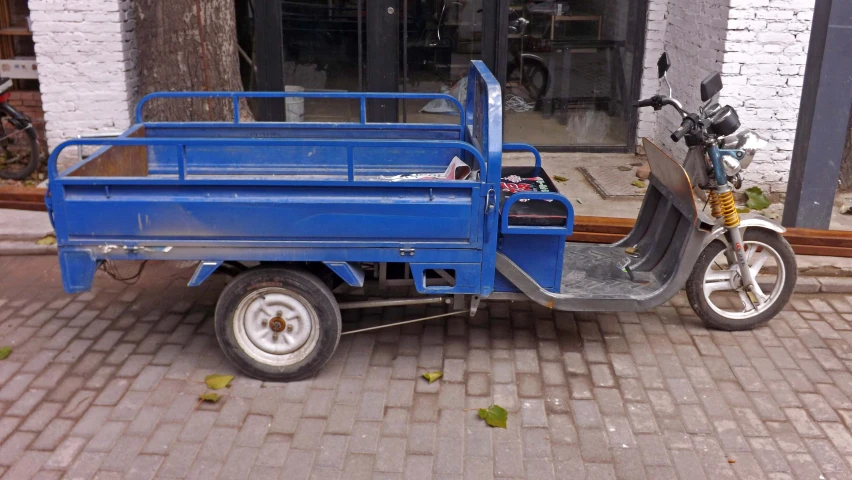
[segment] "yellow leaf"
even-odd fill
[[[209,392],[205,394],[199,395],[199,399],[203,401],[208,402],[214,403],[218,401],[221,397],[216,393],[212,392]]]
[[[630,183],[634,186],[638,188],[646,188],[646,184],[642,180],[638,180],[638,179]]]
[[[217,390],[228,387],[230,383],[234,377],[231,375],[212,374],[205,377],[205,382],[210,389]]]
[[[36,243],[36,244],[41,245],[55,245],[56,243],[56,239],[53,235],[49,235],[39,239]]]
[[[11,347],[4,347],[0,348],[0,360],[4,360],[9,357],[12,352],[13,351]]]
[[[442,377],[442,372],[431,372],[429,373],[424,373],[422,376],[429,381],[430,384]]]
[[[567,182],[569,179],[566,177],[558,175],[553,176],[554,180],[561,182]]]

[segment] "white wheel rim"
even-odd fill
[[[314,308],[303,297],[292,291],[279,287],[265,287],[247,294],[238,305],[233,317],[233,326],[237,343],[244,352],[253,359],[264,364],[278,367],[292,365],[304,359],[315,348],[319,334],[318,317]]]
[[[705,300],[713,311],[727,318],[739,320],[745,320],[760,314],[770,308],[781,295],[786,276],[786,270],[780,254],[769,245],[762,242],[752,241],[745,241],[743,244],[745,251],[746,262],[756,283],[754,292],[759,304],[755,306],[743,288],[738,264],[729,265],[725,254],[727,249],[719,253],[705,270],[703,278],[703,292]],[[777,272],[774,284],[768,293],[760,286],[761,281],[759,277],[761,271],[766,271],[770,260],[774,262]],[[715,293],[735,293],[742,305],[741,309],[735,301],[729,302],[723,302],[718,299],[714,300]],[[732,306],[726,309],[724,303],[731,303]]]

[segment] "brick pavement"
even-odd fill
[[[333,361],[314,379],[285,385],[264,383],[239,376],[218,404],[197,404],[208,373],[234,373],[223,358],[213,334],[212,313],[222,279],[193,290],[184,286],[192,270],[152,263],[137,286],[128,286],[100,277],[93,292],[71,297],[61,293],[55,258],[0,258],[0,345],[13,345],[14,353],[0,365],[0,470],[6,478],[225,478],[519,478],[730,479],[852,478],[852,298],[836,295],[796,295],[788,310],[760,330],[734,334],[702,329],[681,295],[668,306],[640,314],[560,314],[524,304],[492,303],[473,319],[457,318],[344,338]],[[494,402],[510,410],[508,429],[491,429],[478,419],[474,409]],[[400,318],[402,310],[366,311],[357,321],[367,324]],[[445,377],[432,385],[417,377],[423,368],[444,370]],[[426,313],[411,307],[405,315]]]

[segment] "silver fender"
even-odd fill
[[[750,228],[762,228],[783,234],[787,229],[775,221],[758,214],[740,214],[740,225],[743,230]],[[723,219],[719,219],[715,224],[711,233],[705,240],[704,245],[705,247],[714,240],[719,239],[727,244],[727,241],[724,235],[725,228]]]

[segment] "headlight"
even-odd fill
[[[743,169],[748,168],[758,150],[765,149],[769,143],[754,132],[749,130],[746,130],[736,135],[736,144],[734,148],[744,151],[744,156],[740,163]]]
[[[732,157],[728,156],[724,156],[722,160],[723,165],[725,172],[728,177],[734,177],[738,173],[744,168],[740,161]]]

